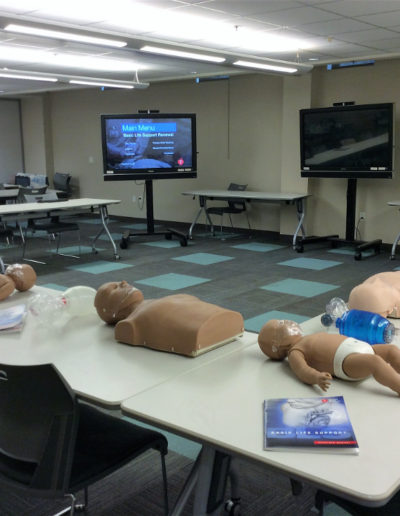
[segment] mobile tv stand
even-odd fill
[[[120,245],[120,249],[128,249],[130,237],[137,236],[142,236],[165,235],[166,240],[171,240],[174,235],[179,240],[182,247],[187,246],[187,239],[186,235],[172,228],[168,228],[162,231],[154,231],[154,220],[153,197],[153,184],[152,180],[145,180],[146,192],[146,209],[147,227],[147,231],[132,233],[128,231],[124,232],[121,238]]]
[[[346,222],[346,239],[339,239],[337,235],[332,235],[321,237],[305,237],[299,240],[296,249],[299,252],[303,252],[304,245],[317,242],[324,241],[330,242],[332,248],[336,248],[341,244],[346,245],[350,245],[354,247],[354,260],[362,260],[362,252],[371,249],[375,250],[373,256],[374,256],[380,253],[382,242],[383,241],[379,239],[371,241],[359,241],[354,239],[355,229],[356,206],[357,178],[348,178],[347,191]]]

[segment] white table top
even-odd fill
[[[121,406],[124,412],[177,433],[224,450],[264,463],[293,477],[302,479],[369,505],[384,504],[400,486],[400,440],[397,432],[400,427],[400,402],[398,396],[372,379],[357,383],[334,379],[327,395],[332,396],[343,394],[360,447],[359,455],[343,455],[339,454],[267,451],[263,451],[263,434],[262,403],[266,398],[307,397],[322,395],[313,388],[299,381],[290,370],[288,362],[275,362],[268,359],[260,350],[257,343],[189,373],[178,377],[125,401]],[[320,327],[318,317],[305,327],[316,332]]]
[[[19,190],[18,188],[13,188],[15,189],[4,189],[0,190],[0,198],[13,198],[18,196]]]
[[[254,191],[250,191],[246,190],[242,191],[214,189],[194,190],[182,192],[183,195],[199,196],[221,198],[238,198],[261,201],[272,202],[294,201],[294,200],[308,197],[311,194],[303,193],[270,192]]]
[[[88,208],[120,203],[120,200],[97,199],[85,198],[80,199],[71,199],[63,201],[51,202],[29,203],[14,204],[0,205],[0,215],[11,215],[25,213],[41,212],[45,211],[46,212],[60,210],[64,210]]]
[[[66,315],[51,328],[40,327],[32,314],[28,314],[25,326],[21,333],[10,333],[0,334],[0,363],[27,365],[52,362],[59,369],[74,390],[80,395],[104,406],[118,408],[123,400],[147,389],[229,354],[255,342],[257,338],[256,334],[247,332],[239,339],[194,358],[187,357],[119,343],[115,341],[113,327],[105,324],[94,311],[93,315],[78,317],[70,317]],[[35,294],[46,293],[60,296],[62,292],[36,287],[29,291],[24,293],[16,292],[8,299],[0,303],[0,308],[5,308],[11,305],[30,301]]]

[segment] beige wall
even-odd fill
[[[25,172],[29,174],[45,174],[47,169],[46,164],[45,120],[43,109],[44,101],[44,97],[40,96],[30,96],[21,99],[22,129],[24,150]]]
[[[155,219],[190,222],[198,209],[197,202],[180,194],[185,190],[199,188],[223,188],[231,181],[248,184],[248,189],[270,191],[309,192],[307,228],[309,234],[321,235],[335,233],[344,237],[347,181],[339,179],[304,179],[300,177],[298,110],[310,106],[330,106],[333,102],[353,100],[357,103],[398,102],[400,94],[397,82],[400,72],[400,60],[379,61],[374,66],[327,71],[321,67],[306,75],[298,77],[282,77],[258,74],[234,76],[229,81],[213,81],[196,84],[193,80],[152,84],[147,90],[129,91],[102,91],[91,89],[52,93],[23,103],[24,137],[30,146],[24,150],[33,171],[44,160],[47,167],[59,172],[68,172],[79,179],[80,195],[121,199],[122,203],[111,212],[124,216],[145,217],[145,212],[131,197],[143,194],[143,185],[130,181],[105,183],[102,179],[102,159],[99,114],[104,113],[135,113],[140,109],[158,109],[163,112],[192,112],[197,113],[198,179],[154,181],[154,201]],[[387,201],[400,196],[400,176],[396,174],[393,180],[359,180],[357,210],[366,212],[366,221],[360,224],[361,237],[366,239],[383,238],[384,242],[392,242],[400,226],[398,211],[387,206]],[[253,228],[291,234],[297,225],[294,206],[259,205],[251,204],[250,219]],[[246,226],[245,218],[239,216],[234,220],[238,226]],[[397,152],[396,169],[400,158]]]
[[[119,91],[79,90],[52,94],[51,103],[54,162],[54,171],[67,172],[79,177],[80,196],[95,196],[122,199],[121,205],[113,209],[114,214],[139,217],[145,217],[137,202],[132,203],[132,196],[137,196],[143,192],[143,185],[130,181],[105,183],[102,179],[102,157],[100,131],[100,113],[137,113],[138,109],[158,109],[162,112],[194,112],[197,116],[198,179],[154,181],[154,210],[156,219],[191,222],[198,209],[198,202],[180,194],[183,190],[198,188],[225,188],[231,181],[249,184],[248,189],[280,191],[282,120],[282,78],[264,75],[234,76],[228,81],[214,81],[197,84],[193,81],[153,84],[148,89],[129,92]],[[279,211],[274,210],[272,218],[268,210],[254,204],[251,214],[253,227],[275,231],[279,231]],[[238,225],[246,225],[244,217],[237,217]]]

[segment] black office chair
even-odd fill
[[[325,506],[330,503],[333,503],[340,507],[353,516],[391,516],[400,514],[400,493],[395,494],[386,505],[379,507],[366,507],[344,499],[338,496],[333,495],[321,490],[318,490],[315,496],[315,506],[320,516],[323,516]]]
[[[42,231],[47,233],[51,245],[51,240],[57,240],[55,253],[64,256],[75,258],[79,258],[81,253],[80,244],[80,228],[78,224],[74,222],[67,222],[60,220],[59,216],[53,216],[49,218],[35,218],[29,219],[24,231],[18,222],[18,227],[21,237],[23,245],[22,259],[25,259],[25,255],[27,240],[27,234],[30,230],[33,234],[37,231]],[[21,188],[17,199],[20,202],[53,202],[59,200],[56,192],[45,193],[47,187],[32,189]],[[61,234],[75,230],[78,234],[78,240],[79,256],[59,252]],[[44,263],[37,260],[31,260],[40,263]],[[50,250],[52,250],[50,245]]]
[[[71,179],[71,175],[67,173],[58,173],[58,172],[54,174],[53,182],[54,188],[58,191],[57,194],[59,199],[67,199],[71,197],[72,193],[70,183]]]
[[[218,215],[221,217],[220,221],[221,233],[222,235],[223,227],[223,217],[225,213],[229,215],[230,223],[233,230],[232,214],[239,214],[244,212],[246,214],[247,222],[250,232],[251,229],[248,216],[246,206],[246,201],[239,199],[237,200],[228,200],[226,205],[221,206],[217,206],[211,207],[206,210],[208,215]],[[234,183],[230,183],[227,189],[234,191],[243,191],[247,189],[247,185]]]
[[[65,380],[52,364],[29,366],[0,365],[0,482],[9,488],[18,490],[30,495],[46,498],[69,497],[72,506],[65,511],[73,516],[75,509],[83,510],[88,502],[88,486],[109,475],[150,449],[160,452],[164,494],[165,514],[168,514],[168,498],[165,459],[168,449],[167,440],[161,433],[135,425],[106,413],[90,405],[79,401]],[[85,506],[76,506],[76,493],[84,489]]]

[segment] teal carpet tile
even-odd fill
[[[61,291],[65,291],[68,287],[54,283],[44,283],[46,284],[42,284],[39,286],[55,290]]]
[[[135,223],[133,224],[123,225],[119,226],[122,228],[120,229],[126,229],[140,231],[147,231],[147,224],[145,223]],[[159,228],[162,226],[158,225],[155,225],[154,228]]]
[[[180,247],[180,243],[178,241],[174,240],[161,240],[159,241],[155,241],[143,242],[139,244],[153,247],[164,248],[164,249]]]
[[[245,320],[245,329],[248,331],[259,332],[264,324],[268,321],[272,319],[282,319],[294,321],[298,323],[301,323],[309,319],[309,317],[291,313],[276,310],[272,310]]]
[[[84,264],[80,264],[72,266],[67,267],[67,269],[96,275],[97,274],[102,274],[108,272],[112,272],[117,271],[128,268],[134,267],[134,264],[126,264],[119,262],[97,261],[96,262]]]
[[[168,273],[161,275],[140,280],[136,280],[135,284],[136,283],[160,288],[170,290],[177,290],[201,284],[210,281],[210,279],[187,275],[172,273]]]
[[[328,250],[329,253],[335,254],[350,255],[354,255],[355,252],[354,247],[340,247],[342,248],[337,248]],[[374,250],[370,249],[366,250],[361,253],[362,257],[365,258],[369,257],[375,254]]]
[[[309,269],[314,270],[323,270],[334,266],[341,265],[343,262],[334,261],[330,260],[326,260],[311,258],[296,258],[288,260],[281,262],[279,262],[278,265],[283,265],[293,267]]]
[[[58,252],[60,253],[67,254],[79,255],[80,254],[88,254],[93,253],[92,247],[86,246],[80,246],[80,250],[78,246],[70,246],[68,247],[60,247]],[[104,249],[95,247],[97,251],[104,251]],[[56,249],[52,249],[51,251],[52,253],[56,253]]]
[[[210,265],[234,259],[233,257],[218,255],[210,253],[194,253],[192,254],[173,258],[174,260],[197,264],[200,265]]]
[[[237,249],[241,249],[250,251],[261,252],[266,252],[273,251],[275,250],[284,248],[286,246],[283,246],[275,244],[269,244],[254,242],[250,243],[240,244],[239,245],[231,246]]]
[[[120,233],[110,233],[113,240],[115,241],[119,241],[121,238],[122,234]],[[110,240],[107,234],[105,233],[101,235],[96,239],[99,240],[110,241]],[[94,239],[95,237],[95,235],[94,235],[89,238]]]
[[[339,288],[338,285],[327,284],[318,282],[295,279],[286,279],[276,282],[260,287],[260,288],[265,290],[283,293],[300,296],[308,298],[316,296]]]

